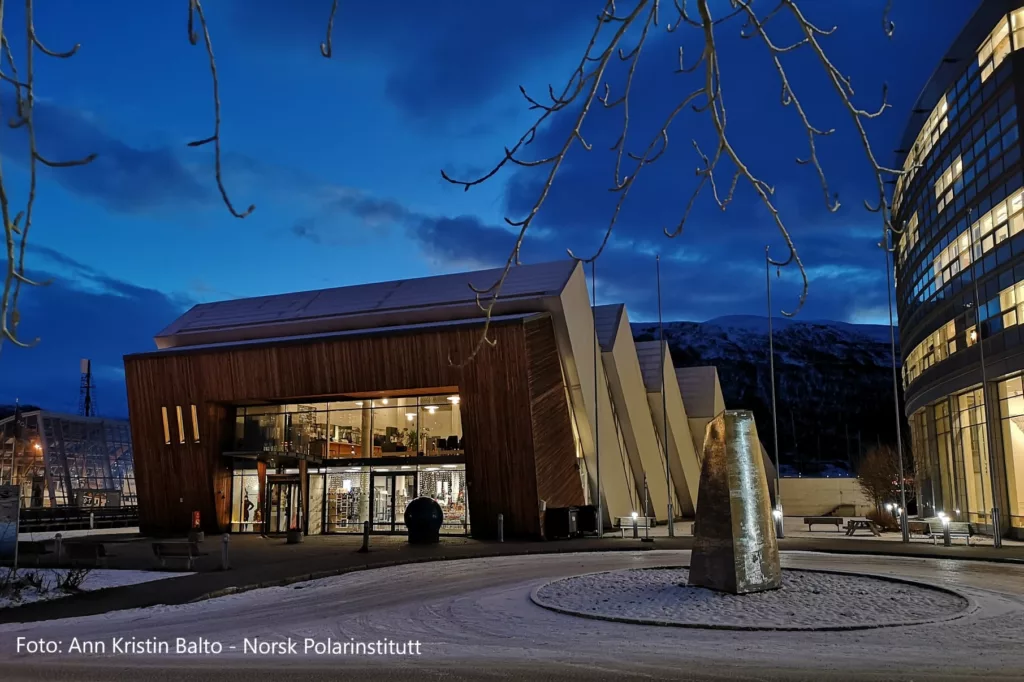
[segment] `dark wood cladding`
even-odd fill
[[[396,393],[439,387],[458,387],[461,402],[472,535],[483,539],[497,536],[497,516],[502,513],[507,536],[533,537],[540,534],[539,498],[554,506],[582,503],[583,494],[576,463],[569,413],[551,319],[546,317],[496,322],[489,333],[496,345],[483,347],[474,361],[459,369],[448,360],[469,356],[479,339],[480,327],[440,327],[391,335],[350,336],[126,356],[125,365],[142,531],[149,533],[178,533],[188,529],[192,512],[198,510],[205,530],[221,533],[229,528],[231,486],[229,461],[222,456],[233,436],[232,405],[243,401],[286,400],[301,396],[329,396],[376,391]],[[201,439],[193,443],[190,414],[190,405],[197,404]],[[179,443],[175,406],[181,406],[185,419],[186,443]],[[168,407],[171,444],[164,443],[161,407]]]
[[[539,500],[544,500],[547,507],[554,508],[584,505],[584,498],[578,460],[576,456],[570,415],[560,360],[549,320],[529,321],[524,325],[526,337],[534,455]]]

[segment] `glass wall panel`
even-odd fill
[[[464,465],[443,465],[439,467],[421,467],[419,475],[419,488],[418,495],[433,498],[441,505],[444,515],[444,519],[441,534],[469,534],[469,517],[465,470]]]
[[[459,455],[463,454],[460,400],[458,396],[435,396],[437,397],[421,398],[418,415],[420,448],[420,452],[430,456]]]
[[[957,411],[954,415],[954,434],[957,439],[963,466],[963,479],[967,503],[966,520],[982,523],[988,522],[988,511],[992,501],[983,392],[980,388],[954,397]]]
[[[257,471],[253,468],[233,471],[232,493],[231,532],[261,532],[262,514],[259,504],[259,483]]]
[[[1002,442],[1008,498],[1008,515],[1011,526],[1024,529],[1024,387],[1020,376],[998,383],[998,389],[1002,434]]]
[[[363,522],[369,519],[369,467],[353,467],[342,470],[336,470],[324,475],[325,483],[325,492],[323,533],[351,533],[362,532]],[[311,509],[315,509],[311,501]]]
[[[326,461],[335,460],[367,459],[379,457],[458,456],[464,455],[460,399],[458,395],[402,396],[340,402],[237,407],[234,450],[238,452],[301,453]]]
[[[939,510],[944,511],[952,517],[956,519],[957,510],[966,506],[960,499],[960,488],[957,484],[955,462],[954,449],[951,442],[951,425],[948,402],[945,400],[931,407],[934,427],[935,441],[933,446],[938,462],[941,506]]]

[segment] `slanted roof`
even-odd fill
[[[491,286],[501,274],[501,268],[480,271],[233,300],[196,305],[155,336],[157,345],[161,349],[192,345],[284,337],[375,327],[449,321],[483,316],[471,286],[481,289]],[[502,287],[499,299],[502,312],[528,312],[542,307],[529,302],[560,295],[579,262],[572,260],[516,266],[511,269]]]
[[[675,369],[675,372],[683,400],[689,417],[697,417],[714,418],[717,414],[719,405],[724,405],[717,373],[717,369],[713,366],[702,366]]]
[[[661,392],[663,383],[663,363],[667,359],[667,343],[659,340],[636,343],[637,354],[645,386],[648,392]]]
[[[594,320],[597,337],[602,352],[610,352],[613,347],[616,335],[620,322],[622,313],[625,308],[624,304],[609,304],[593,308]]]

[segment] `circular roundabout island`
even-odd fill
[[[765,592],[737,595],[687,585],[689,570],[685,567],[656,567],[599,572],[564,578],[547,583],[533,590],[531,596],[533,603],[553,611],[588,618],[640,624],[728,630],[785,630],[800,631],[865,629],[933,623],[962,617],[972,610],[971,601],[953,591],[920,583],[877,576],[813,570],[784,569],[782,588]]]

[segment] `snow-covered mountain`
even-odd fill
[[[853,467],[862,451],[879,442],[896,442],[890,331],[888,326],[773,318],[779,443],[782,464],[789,464],[805,475],[818,475],[832,467]],[[768,318],[752,316],[727,316],[703,322],[666,322],[665,331],[676,367],[716,365],[727,405],[732,409],[751,409],[755,414],[759,433],[768,450],[772,451]],[[658,339],[657,323],[633,323],[632,328],[636,341]]]

